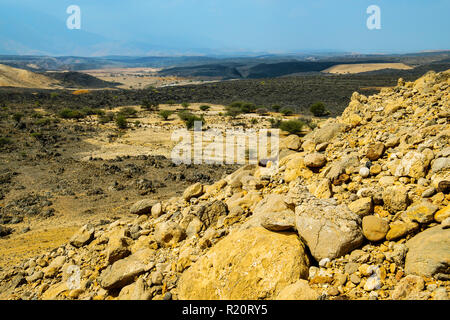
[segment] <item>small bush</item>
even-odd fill
[[[162,110],[159,112],[159,116],[164,119],[163,120],[167,121],[170,116],[171,116],[173,112],[169,110]]]
[[[179,112],[178,115],[180,118],[180,119],[184,121],[187,129],[190,129],[194,127],[195,120],[196,121],[200,121],[204,122],[204,118],[203,117],[199,117],[189,112],[183,111],[184,112]]]
[[[92,115],[98,115],[100,116],[104,114],[104,111],[99,109],[87,107],[85,107],[80,111],[83,113],[87,116]]]
[[[52,119],[50,118],[41,118],[39,119],[35,122],[34,123],[35,125],[40,126],[46,126],[51,124],[52,123]]]
[[[12,144],[12,143],[11,139],[4,137],[0,137],[0,147],[4,147],[4,146]]]
[[[82,112],[78,110],[74,110],[69,108],[66,108],[61,111],[60,111],[59,115],[61,118],[68,119],[80,119],[85,117],[85,114]]]
[[[261,116],[267,115],[269,111],[265,108],[258,108],[256,111],[257,114]]]
[[[123,115],[118,115],[115,120],[116,126],[120,129],[126,129],[128,127],[128,123],[127,118]]]
[[[310,108],[310,111],[314,116],[319,117],[327,115],[329,113],[326,109],[324,104],[322,102],[318,102],[313,104],[312,104]]]
[[[200,108],[201,111],[206,111],[210,109],[210,106],[206,105],[201,105]]]
[[[187,110],[189,108],[190,104],[186,102],[183,102],[181,105],[183,109]]]
[[[288,121],[282,121],[279,126],[279,127],[281,130],[289,132],[291,134],[300,134],[303,127],[305,124],[303,121],[299,120],[290,120]]]
[[[159,107],[159,103],[147,100],[144,100],[142,104],[142,108],[143,108],[148,111],[158,111]]]
[[[289,116],[293,114],[293,110],[290,108],[284,108],[279,111],[285,116]]]
[[[228,109],[226,113],[226,115],[232,117],[232,118],[236,118],[238,115],[242,113],[240,108],[232,107],[228,108]]]
[[[23,113],[14,113],[12,117],[13,117],[14,121],[19,122],[20,122],[24,115]]]
[[[280,118],[274,119],[275,118],[270,118],[269,121],[271,124],[271,128],[279,128],[282,121]]]
[[[108,112],[105,114],[100,116],[98,120],[99,122],[99,123],[103,124],[113,121],[114,118],[114,114],[112,112]]]
[[[280,105],[272,105],[271,108],[273,111],[278,112],[280,111],[281,107]]]
[[[137,112],[137,110],[132,107],[122,107],[118,113],[118,116],[122,116],[126,118],[131,118],[136,116]]]

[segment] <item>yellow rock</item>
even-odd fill
[[[448,205],[448,206],[442,209],[441,209],[435,213],[434,219],[438,222],[440,223],[447,218],[450,217],[450,205]]]
[[[309,260],[304,250],[304,246],[295,233],[275,233],[259,227],[243,230],[237,230],[220,241],[185,272],[179,280],[178,289],[178,297],[182,300],[198,299],[202,300],[233,299],[273,299],[287,286],[308,275]]]
[[[42,296],[42,300],[54,300],[61,294],[69,290],[68,286],[66,281],[64,281],[53,285],[46,290]]]

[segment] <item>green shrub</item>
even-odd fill
[[[4,147],[4,146],[12,144],[12,143],[11,139],[10,139],[6,137],[0,137],[0,147]]]
[[[85,108],[82,108],[81,112],[85,114],[86,116],[91,115],[96,115],[100,116],[104,114],[105,112],[103,110],[94,108],[87,107],[83,107]]]
[[[236,118],[238,115],[242,113],[240,108],[232,107],[231,107],[227,109],[226,115],[232,117],[232,118]]]
[[[164,119],[163,120],[167,121],[170,116],[171,116],[173,112],[169,110],[162,110],[159,112],[159,116]]]
[[[180,118],[180,119],[184,121],[187,129],[190,129],[194,127],[195,120],[196,121],[200,121],[204,122],[204,120],[203,116],[201,117],[199,117],[191,113],[186,111],[181,111],[183,112],[179,112],[178,115]]]
[[[288,116],[293,114],[293,110],[290,108],[286,108],[288,107],[281,109],[280,111],[284,116]]]
[[[128,127],[128,123],[127,118],[123,115],[118,115],[115,120],[116,126],[120,129],[126,129]]]
[[[303,121],[299,120],[290,120],[288,121],[282,121],[279,126],[279,127],[281,130],[289,132],[291,134],[300,134],[303,127],[305,124]]]
[[[118,116],[122,116],[126,118],[128,118],[135,117],[137,114],[137,110],[132,107],[122,107],[118,113]]]
[[[180,105],[184,108],[183,109],[187,110],[189,108],[190,104],[186,102],[184,102]]]
[[[144,100],[142,103],[142,108],[143,108],[148,111],[158,111],[159,107],[159,103],[147,100]]]
[[[14,121],[19,122],[20,122],[24,115],[23,113],[14,113],[12,117],[13,117]]]
[[[110,112],[105,113],[107,114],[101,115],[98,119],[99,123],[103,124],[113,121],[114,117],[114,113]]]
[[[310,108],[310,111],[314,116],[319,117],[327,115],[329,113],[326,109],[324,104],[321,102],[317,102],[313,104],[312,104]]]
[[[39,126],[46,126],[52,123],[52,119],[50,118],[41,118],[39,119],[33,123],[36,125]]]
[[[210,106],[206,105],[201,105],[200,108],[201,111],[206,111],[210,109]]]
[[[64,108],[59,114],[60,117],[66,119],[80,119],[85,117],[85,114],[82,112],[78,110],[74,110],[69,108]]]
[[[271,124],[271,128],[279,128],[282,121],[280,118],[274,119],[275,118],[270,118],[269,121]]]
[[[280,105],[272,105],[271,108],[273,111],[278,112],[280,111],[281,107]]]
[[[243,104],[242,104],[241,108],[241,112],[244,113],[251,113],[255,112],[255,111],[257,108],[254,104],[250,103],[245,103]]]

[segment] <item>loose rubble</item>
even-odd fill
[[[402,299],[447,300],[450,287],[450,193],[450,124],[450,70],[442,73],[431,72],[414,82],[399,81],[396,87],[382,89],[379,94],[368,97],[355,92],[348,107],[339,118],[327,120],[312,132],[301,138],[289,136],[279,145],[290,151],[279,161],[278,170],[270,170],[274,164],[268,160],[264,167],[247,165],[212,185],[205,185],[199,182],[187,188],[182,196],[162,201],[144,199],[129,209],[136,214],[134,219],[121,219],[107,225],[85,226],[66,244],[3,272],[0,276],[0,296],[9,299],[69,299],[92,300],[127,299],[376,299]]]

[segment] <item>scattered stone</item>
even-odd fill
[[[131,283],[135,277],[141,274],[150,268],[149,265],[150,260],[154,255],[154,250],[148,249],[144,249],[126,258],[117,261],[112,265],[108,266],[101,274],[99,280],[100,285],[105,289],[108,290],[121,288]]]
[[[150,215],[152,210],[152,207],[158,203],[158,201],[156,200],[148,199],[144,199],[139,201],[132,205],[130,209],[130,213],[133,214],[140,215],[147,214],[145,215]]]
[[[373,205],[372,198],[370,197],[363,197],[349,204],[348,207],[350,210],[359,216],[362,217],[366,216],[373,212]]]
[[[383,240],[388,232],[389,228],[388,222],[383,219],[373,215],[371,216],[365,216],[362,220],[362,225],[363,233],[366,238],[371,241],[379,241]]]
[[[415,221],[419,223],[424,224],[432,222],[434,218],[434,214],[439,208],[439,207],[430,202],[426,201],[421,202],[421,203],[410,206],[406,212],[406,214],[411,221]]]
[[[186,233],[184,229],[178,224],[172,221],[166,221],[168,222],[163,222],[156,225],[155,230],[155,239],[161,246],[166,247],[170,247],[185,239],[186,237]]]
[[[318,292],[310,287],[308,281],[300,279],[294,283],[285,287],[281,291],[276,298],[276,300],[317,300],[319,296]]]
[[[450,278],[450,229],[445,229],[440,225],[428,229],[418,234],[407,242],[406,245],[409,249],[405,261],[405,272],[408,274],[412,274],[430,277],[434,277],[438,279],[449,280]]]
[[[421,277],[413,275],[408,275],[400,281],[396,286],[392,294],[392,299],[397,300],[416,300],[420,299],[420,292],[424,289],[425,285],[424,281]]]
[[[95,230],[93,226],[89,224],[88,224],[86,225],[85,225],[81,228],[74,234],[70,240],[70,244],[74,246],[75,247],[79,248],[88,244],[94,239],[94,236]]]
[[[189,187],[184,191],[183,196],[184,200],[189,201],[190,201],[191,198],[199,197],[200,196],[204,193],[204,189],[202,184],[200,183],[195,183]]]
[[[296,215],[296,228],[301,238],[304,239],[312,254],[317,261],[326,258],[333,259],[339,257],[356,248],[362,243],[363,237],[360,218],[344,205],[337,206],[326,202],[328,200],[315,200],[307,204],[303,204],[296,207],[295,211]]]
[[[368,177],[370,174],[370,169],[366,167],[361,167],[359,171],[360,176],[364,178]]]
[[[392,213],[395,213],[399,211],[403,211],[407,208],[409,201],[406,188],[402,186],[391,186],[386,188],[383,192],[382,196],[384,204],[385,209]]]
[[[319,153],[313,153],[305,156],[304,161],[305,165],[310,168],[320,168],[324,166],[326,164],[327,160],[325,156],[323,154]]]
[[[371,146],[370,146],[366,154],[366,157],[372,161],[376,161],[377,160],[381,157],[383,156],[385,149],[385,145],[382,143],[377,143]]]

